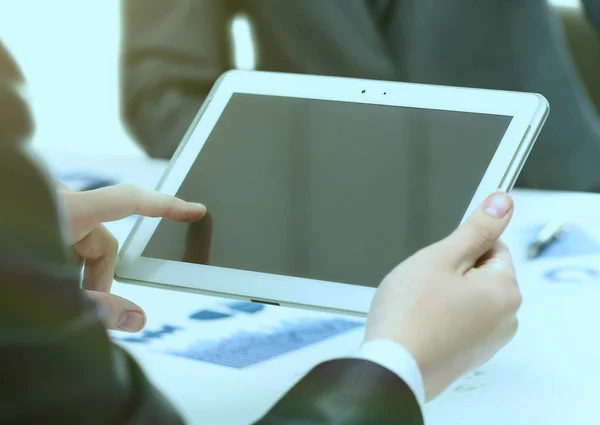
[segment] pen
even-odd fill
[[[534,241],[527,247],[527,259],[533,259],[539,257],[544,251],[563,235],[569,226],[569,224],[564,222],[550,222],[538,233]]]

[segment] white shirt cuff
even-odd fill
[[[421,407],[423,407],[425,400],[425,395],[424,386],[420,370],[416,361],[410,353],[400,345],[394,342],[387,340],[378,340],[365,343],[353,358],[361,358],[378,364],[388,369],[402,379],[409,387],[413,392]]]

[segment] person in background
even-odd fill
[[[132,357],[108,338],[106,327],[135,332],[143,327],[145,318],[141,308],[126,300],[111,297],[109,293],[115,266],[116,243],[102,223],[136,214],[185,221],[202,220],[207,208],[162,194],[121,185],[84,192],[74,192],[47,177],[47,173],[34,160],[23,143],[29,136],[32,128],[19,125],[29,118],[21,117],[13,123],[4,119],[0,140],[0,376],[0,423],[8,425],[183,424],[182,419],[167,400],[152,386]],[[489,360],[517,332],[517,311],[522,301],[509,251],[498,240],[512,217],[513,203],[507,194],[499,193],[491,195],[460,228],[443,240],[420,251],[392,270],[378,287],[367,321],[364,343],[354,356],[329,361],[316,366],[255,423],[259,425],[381,424],[424,425],[422,405],[439,394],[461,376]],[[0,76],[6,103],[0,104],[0,113],[20,114],[13,106],[23,103],[12,79]]]
[[[122,0],[123,19],[122,66],[122,115],[131,132],[150,155],[163,158],[171,157],[211,87],[221,73],[234,67],[230,27],[233,16],[246,14],[252,24],[257,54],[257,68],[261,70],[349,77],[506,90],[537,92],[546,96],[553,110],[520,177],[519,186],[544,189],[585,191],[600,189],[597,164],[600,159],[600,121],[570,58],[559,23],[547,0],[490,0],[474,2],[470,0],[298,0],[194,0],[183,2],[164,0]],[[591,22],[600,31],[600,6],[596,0],[582,0]]]

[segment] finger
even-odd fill
[[[113,294],[88,290],[86,292],[90,297],[94,301],[98,304],[102,311],[107,328],[112,329],[130,332],[136,332],[144,328],[146,321],[146,316],[143,310],[136,304],[128,300]]]
[[[133,185],[116,185],[90,191],[65,193],[65,195],[72,225],[72,233],[74,238],[84,235],[88,229],[94,228],[98,224],[122,219],[132,215],[140,215],[150,217],[160,217],[183,222],[189,222],[201,219],[206,213],[206,207],[202,204],[186,202],[178,198],[153,191],[145,190]]]
[[[511,219],[513,210],[513,202],[509,195],[501,192],[497,192],[486,199],[478,209],[468,218],[466,222],[445,239],[443,244],[446,248],[453,266],[463,273],[473,267],[482,256],[495,246]]]
[[[76,252],[84,260],[84,288],[96,291],[109,292],[113,281],[114,274],[116,263],[116,258],[118,251],[118,241],[102,224],[93,229],[90,233],[75,245]]]
[[[508,271],[515,274],[513,259],[509,249],[502,241],[498,241],[490,251],[485,256],[481,258],[476,267],[480,269],[484,269],[504,271]]]

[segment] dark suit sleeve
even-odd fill
[[[31,258],[26,262],[8,255],[5,250],[1,254],[0,291],[1,300],[0,317],[0,359],[2,379],[0,386],[0,423],[7,425],[20,424],[70,425],[81,424],[91,425],[120,424],[183,424],[168,402],[149,384],[144,375],[128,354],[110,342],[95,306],[84,296],[78,285],[78,269],[39,262]]]
[[[122,0],[123,32],[121,66],[122,84],[121,97],[122,113],[125,123],[147,152],[156,157],[169,158],[175,150],[213,84],[221,74],[232,66],[230,39],[230,26],[235,7],[233,0],[207,0],[185,1],[159,0]]]
[[[55,189],[46,177],[20,149],[0,145],[0,315],[0,425],[33,424],[56,425],[157,424],[173,425],[182,423],[170,404],[152,387],[136,364],[127,353],[110,341],[96,306],[80,288],[80,270],[73,261],[74,257],[63,241]]]
[[[423,420],[419,405],[412,391],[404,381],[380,365],[362,359],[342,359],[331,361],[318,365],[281,399],[264,418],[258,421],[256,425],[313,425],[320,424],[366,425],[370,424],[385,425],[423,425]]]

